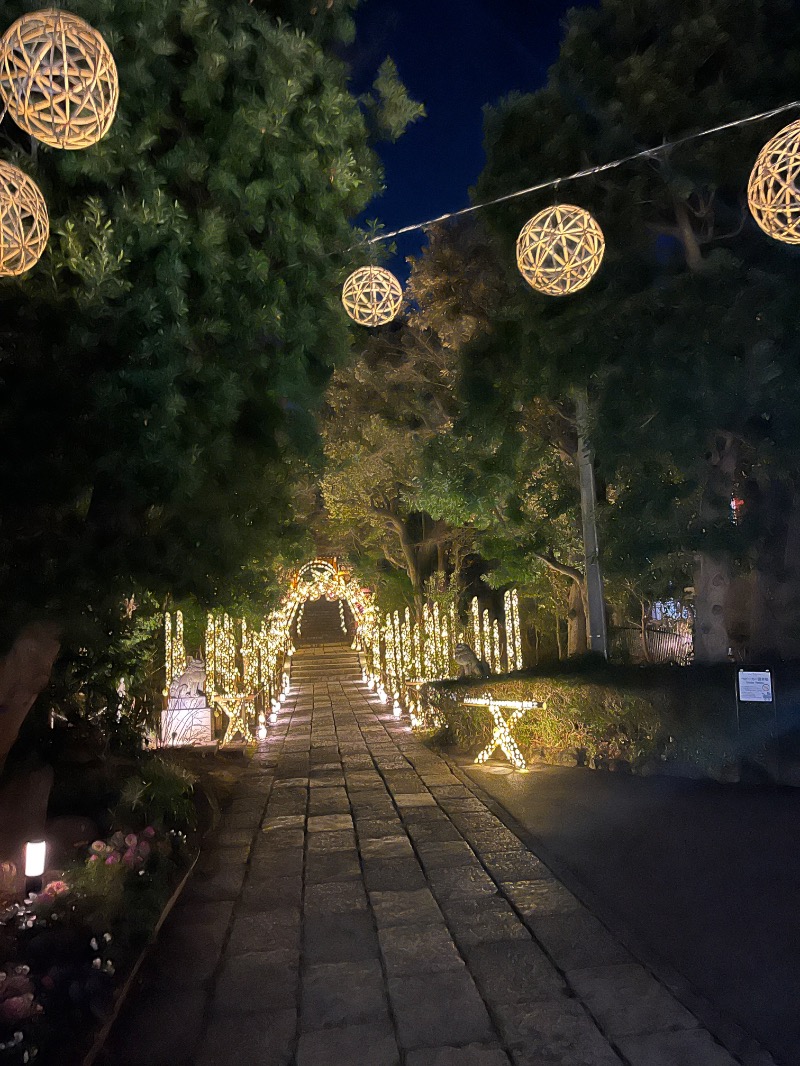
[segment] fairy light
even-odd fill
[[[213,614],[208,612],[206,626],[205,649],[206,675],[206,691],[207,697],[210,701],[215,693],[216,675],[215,634],[215,623]]]
[[[184,672],[186,668],[186,658],[184,636],[184,620],[182,611],[178,610],[175,616],[175,635],[172,645],[172,677],[180,677]]]
[[[488,708],[494,723],[492,739],[485,749],[478,753],[474,761],[478,764],[485,764],[499,746],[514,767],[521,771],[527,768],[526,762],[511,732],[511,728],[527,711],[537,709],[546,709],[546,703],[538,701],[520,701],[496,700],[491,696],[484,698],[464,699],[464,705]],[[502,713],[503,709],[511,711],[506,719]]]
[[[165,650],[165,675],[166,681],[165,696],[167,693],[173,677],[172,670],[172,620],[170,612],[165,612],[164,628]]]
[[[514,656],[514,664],[513,669],[520,671],[524,668],[522,653],[521,630],[519,608],[519,598],[517,590],[513,589],[511,596],[511,610]]]
[[[501,651],[499,621],[495,618],[493,621],[491,630],[493,649],[493,668],[495,673],[502,673],[502,666]]]

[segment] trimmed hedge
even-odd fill
[[[735,781],[742,759],[763,760],[774,725],[770,712],[762,712],[736,726],[733,667],[622,667],[588,661],[541,673],[527,672],[486,678],[430,683],[421,690],[423,728],[428,728],[439,743],[474,753],[491,741],[492,721],[486,708],[464,706],[463,699],[490,695],[500,699],[546,701],[546,709],[527,712],[514,726],[514,736],[527,760],[653,773],[663,771]]]

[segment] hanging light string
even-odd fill
[[[800,108],[800,101],[793,101],[777,108],[718,125],[617,159],[607,163],[586,168],[568,175],[546,181],[455,211],[369,238],[367,244],[374,244],[395,238],[404,234],[424,229],[430,226],[524,197],[536,192],[557,187],[565,183],[601,174],[638,160],[655,157],[683,144],[731,129],[766,120],[796,108]]]

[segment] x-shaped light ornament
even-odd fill
[[[232,743],[237,731],[241,734],[245,743],[253,743],[254,739],[247,721],[247,709],[252,701],[252,697],[244,695],[238,695],[226,697],[217,696],[215,700],[227,717],[229,722],[221,745]]]
[[[486,698],[464,699],[464,705],[488,707],[494,721],[492,740],[475,758],[475,763],[484,764],[499,746],[513,766],[518,770],[523,771],[527,769],[527,764],[511,732],[512,725],[529,710],[546,708],[546,703],[538,701],[520,701],[496,700],[490,696]],[[503,709],[507,709],[511,712],[506,719],[502,713]]]

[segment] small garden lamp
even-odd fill
[[[25,850],[25,866],[26,888],[28,893],[38,892],[41,890],[46,858],[46,844],[44,840],[27,842]]]

